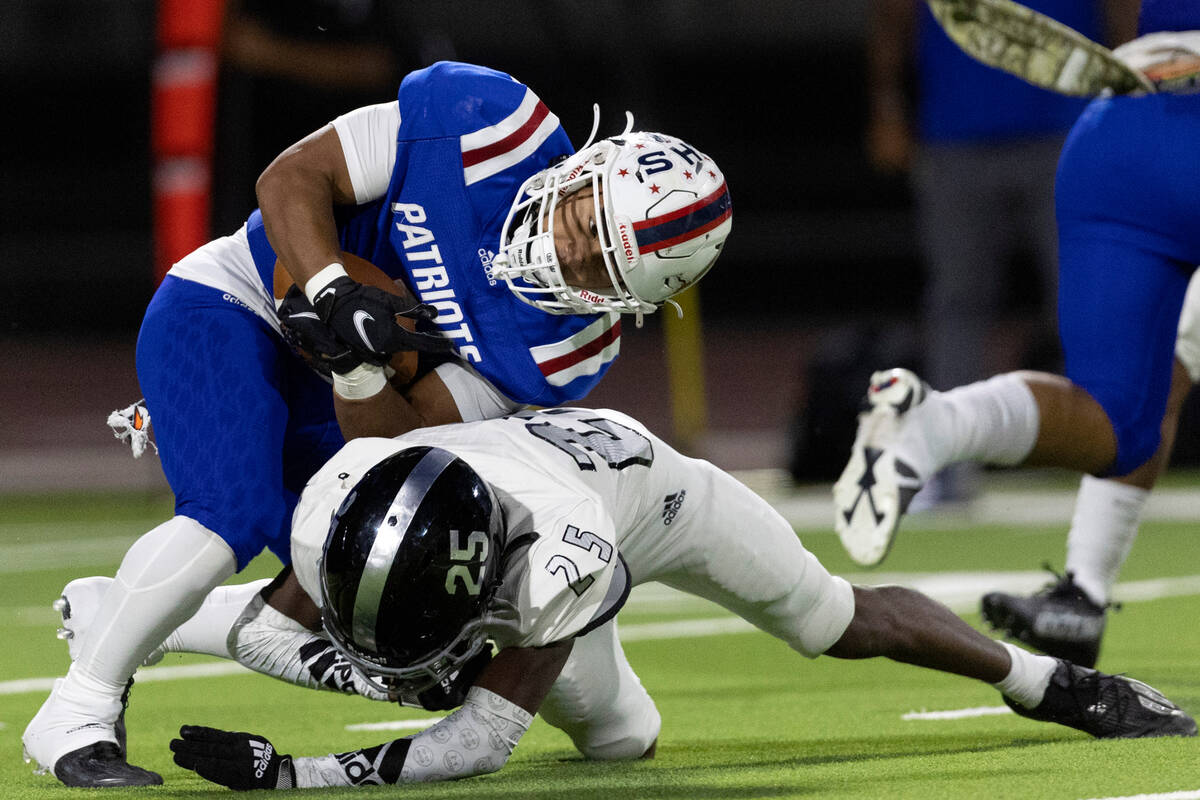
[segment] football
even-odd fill
[[[376,287],[395,295],[412,299],[412,295],[401,281],[395,280],[365,259],[350,253],[342,252],[342,261],[350,278],[362,284]],[[416,373],[418,365],[418,353],[414,351],[405,351],[394,354],[389,364],[395,372],[389,381],[398,388],[404,387],[411,382]],[[282,300],[293,284],[293,280],[284,266],[277,260],[275,266],[273,280],[273,293],[277,303]],[[409,330],[415,330],[416,321],[410,318],[397,316],[397,321],[401,326]]]

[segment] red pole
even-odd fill
[[[224,0],[158,0],[157,55],[153,71],[151,109],[154,202],[155,284],[159,283],[172,264],[209,239],[213,145],[215,137],[216,86]]]

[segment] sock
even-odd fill
[[[196,613],[169,635],[163,645],[163,649],[167,652],[207,654],[229,659],[234,657],[226,643],[231,630],[248,604],[270,582],[269,578],[245,584],[219,586],[209,593]]]
[[[1040,413],[1032,393],[1020,378],[1012,374],[1004,374],[945,392],[932,392],[923,403],[910,410],[896,446],[897,454],[915,469],[922,480],[926,481],[946,465],[966,461],[1008,466],[1018,465],[1027,458],[1037,439]]]
[[[105,594],[77,658],[58,692],[61,700],[78,708],[92,708],[100,721],[111,724],[120,712],[119,698],[137,666],[177,627],[193,615],[211,589],[233,574],[237,563],[232,550],[218,535],[188,517],[177,516],[138,538],[127,552],[112,583]]]
[[[993,685],[1009,698],[1028,708],[1034,708],[1041,703],[1052,676],[1058,664],[1057,658],[1031,653],[1007,642],[997,642],[1010,653],[1011,665],[1009,673],[1004,679]]]
[[[1111,480],[1085,476],[1082,480],[1067,541],[1066,571],[1073,573],[1076,584],[1097,604],[1103,606],[1109,602],[1111,590],[1136,538],[1142,513],[1150,494],[1148,490]]]

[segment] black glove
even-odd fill
[[[285,296],[277,311],[285,339],[317,372],[328,377],[333,371],[345,375],[364,361],[352,352],[348,346],[338,340],[331,329],[320,319],[311,303],[302,291],[294,283]]]
[[[183,726],[180,730],[180,737],[169,742],[176,765],[194,771],[207,780],[237,790],[294,788],[295,774],[290,755],[279,754],[265,737],[242,732],[230,732],[202,726]]]
[[[320,318],[360,361],[383,366],[395,352],[415,350],[443,354],[452,350],[450,341],[441,336],[407,331],[394,321],[397,315],[427,322],[436,318],[437,312],[434,307],[391,294],[381,289],[358,283],[346,275],[332,281],[318,293],[314,305]]]
[[[425,710],[432,711],[450,710],[461,706],[469,689],[473,686],[479,675],[492,659],[492,649],[490,645],[481,652],[472,658],[455,673],[444,681],[417,694],[415,699]]]

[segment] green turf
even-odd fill
[[[665,722],[655,760],[637,763],[583,763],[562,734],[537,720],[506,768],[495,775],[448,784],[328,792],[321,796],[521,797],[720,798],[834,797],[839,798],[1085,798],[1200,789],[1200,739],[1098,742],[1076,732],[1007,715],[938,722],[902,720],[904,712],[999,705],[999,696],[986,685],[883,661],[849,663],[827,658],[807,661],[762,633],[627,642],[625,650],[659,707]],[[66,648],[52,636],[56,617],[45,608],[66,579],[83,574],[112,574],[123,545],[170,513],[162,500],[140,496],[29,500],[5,505],[0,515],[0,589],[1,680],[50,676],[66,670]],[[172,765],[166,743],[182,722],[266,733],[283,752],[313,755],[381,742],[388,733],[345,731],[346,724],[423,717],[423,712],[297,689],[256,675],[139,684],[128,717],[133,761],[163,773],[167,786],[119,793],[127,796],[206,797],[225,792]],[[1112,618],[1100,666],[1145,678],[1193,711],[1200,711],[1200,596],[1132,603]],[[905,530],[885,566],[888,572],[1036,569],[1042,560],[1062,562],[1062,529],[990,527]],[[0,798],[74,798],[93,795],[63,788],[47,776],[34,776],[20,758],[20,732],[45,697],[43,692],[0,695]],[[1198,573],[1194,525],[1147,524],[1122,579],[1133,580]],[[621,617],[623,624],[717,615],[712,606],[688,604],[657,608],[631,607]],[[843,556],[834,535],[804,531],[804,543],[836,572],[860,572]],[[262,557],[251,566],[249,578],[270,575],[278,565]],[[88,534],[105,545],[75,557]],[[166,664],[196,663],[205,659],[171,655]]]

